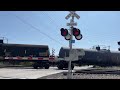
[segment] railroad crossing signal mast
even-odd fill
[[[70,26],[69,32],[67,29],[61,28],[61,35],[64,36],[65,39],[68,40],[69,40],[69,44],[70,50],[69,55],[71,55],[72,51],[72,43],[75,43],[75,40],[73,40],[73,34],[77,40],[81,40],[82,39],[82,35],[79,29],[78,29],[73,26],[77,26],[77,23],[74,22],[74,18],[75,16],[78,20],[80,17],[79,15],[74,12],[76,11],[70,11],[70,13],[64,18],[68,20],[71,16],[72,18],[70,21],[70,23],[67,23],[67,26]],[[68,79],[71,79],[72,77],[71,63],[72,60],[69,60],[68,69]]]

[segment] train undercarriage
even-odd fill
[[[68,69],[68,63],[70,62],[64,61],[61,61],[57,62],[57,65],[58,69],[62,70],[63,69]],[[74,67],[74,63],[71,63],[71,68],[73,71]]]
[[[49,69],[50,65],[50,63],[48,62],[35,62],[33,65],[34,70],[35,69],[42,68]]]
[[[30,61],[24,60],[12,60],[8,59],[10,60],[0,60],[2,62],[4,62],[2,63],[9,65],[7,64],[15,66],[13,65],[19,65],[27,67],[25,66],[31,66],[35,69],[41,68],[42,70],[42,68],[49,69],[49,68],[51,64],[49,61],[50,60],[43,60],[37,61],[39,60],[34,61],[36,60],[30,60],[32,61],[28,60]],[[21,65],[21,63],[22,63],[22,64]],[[23,65],[23,63],[24,63],[24,64]]]

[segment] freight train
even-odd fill
[[[4,43],[3,40],[0,40],[0,61],[7,62],[34,62],[33,65],[34,68],[36,69],[40,67],[41,68],[50,69],[48,68],[52,65],[55,65],[59,68],[57,69],[61,69],[68,68],[68,62],[71,57],[69,57],[70,55],[69,56],[61,57],[61,55],[57,56],[54,56],[50,55],[50,53],[49,46],[47,45],[34,45],[20,44],[16,44]],[[76,59],[77,60],[72,62],[71,68],[73,69],[74,68],[74,64],[73,62],[77,63],[78,60]],[[72,56],[76,56],[78,54],[74,54],[74,52]],[[66,59],[67,57],[67,61]],[[60,51],[61,53],[61,50]],[[81,54],[80,55],[81,57]]]
[[[72,58],[69,54],[70,49],[69,48],[61,47],[60,51],[59,52],[59,56],[51,56],[50,53],[49,46],[47,45],[35,45],[17,44],[13,44],[3,43],[3,40],[0,40],[0,61],[5,61],[9,62],[13,61],[18,62],[34,62],[33,66],[36,70],[39,67],[46,68],[44,69],[49,69],[50,65],[52,65],[54,62],[57,66],[59,70],[60,69],[68,68],[68,62],[71,58],[72,60],[71,68],[74,69],[74,65],[80,65],[78,66],[85,65],[90,65],[107,66],[120,65],[120,52],[118,51],[111,51],[106,49],[102,49],[98,46],[94,49],[90,49],[76,48],[72,49],[77,51],[77,53],[73,53]],[[75,58],[77,59],[74,59]]]
[[[18,62],[34,62],[33,66],[36,70],[38,67],[45,67],[43,68],[48,69],[50,65],[50,62],[53,62],[51,61],[55,59],[52,57],[50,57],[50,53],[48,45],[35,45],[19,44],[13,44],[3,43],[3,40],[0,40],[1,44],[0,42],[0,61],[13,62],[13,61]]]
[[[102,66],[119,66],[120,64],[120,51],[111,51],[108,49],[101,49],[100,46],[96,46],[96,48],[94,49],[83,49],[85,54],[85,55],[81,57],[81,55],[79,60],[78,58],[77,64],[81,65],[79,66],[83,65],[87,65]],[[60,50],[59,56],[61,57],[65,57],[66,56],[64,55],[69,56],[69,50],[71,49],[62,47]],[[81,50],[82,48],[76,48],[76,50]],[[64,60],[61,62],[64,62],[65,64]]]

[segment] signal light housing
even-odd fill
[[[0,40],[0,44],[3,44],[3,40]]]
[[[120,45],[120,41],[119,40],[118,45]]]
[[[120,51],[120,48],[118,48],[118,51]]]
[[[61,35],[65,37],[64,38],[67,40],[70,40],[71,36],[68,31],[67,29],[61,28],[60,31],[61,31]]]
[[[61,35],[63,36],[67,36],[68,34],[68,30],[63,28],[61,28]]]
[[[73,28],[72,32],[73,34],[77,40],[81,40],[83,37],[80,30],[76,28]],[[69,34],[68,30],[63,28],[61,28],[60,31],[61,31],[61,35],[65,37],[64,38],[67,40],[70,40],[71,38],[71,34]]]
[[[81,40],[83,37],[79,29],[75,28],[73,28],[73,34],[77,40]]]
[[[73,35],[75,36],[79,36],[80,34],[80,30],[76,28],[73,28]]]

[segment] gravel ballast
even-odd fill
[[[78,71],[80,70],[75,71],[72,76],[72,79],[120,79],[120,68],[93,68],[95,69],[82,70]],[[38,79],[67,79],[67,72],[64,72],[55,74],[47,76],[45,76]]]

